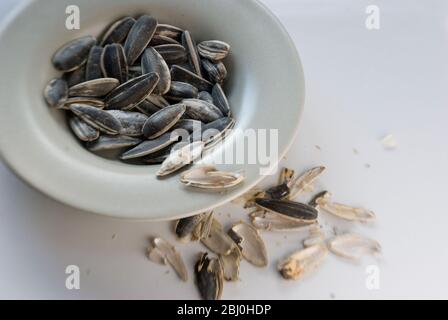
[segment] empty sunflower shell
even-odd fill
[[[183,183],[189,186],[205,189],[211,189],[220,190],[233,187],[239,184],[244,180],[244,176],[240,173],[234,172],[230,172],[218,171],[215,167],[211,166],[200,167],[194,168],[182,173],[180,180]]]
[[[354,260],[358,260],[364,255],[368,254],[375,255],[379,255],[381,252],[381,248],[380,244],[376,241],[356,234],[352,234],[351,233],[340,235],[335,237],[329,241],[328,246],[330,251],[335,254],[342,257]]]
[[[148,256],[151,261],[161,264],[169,264],[176,272],[180,278],[184,281],[188,281],[188,273],[182,258],[179,252],[167,241],[161,238],[153,238],[148,249]]]

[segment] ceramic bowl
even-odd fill
[[[4,22],[0,30],[0,101],[1,106],[0,127],[0,147],[2,158],[15,173],[29,184],[51,197],[71,206],[92,212],[115,217],[151,220],[171,219],[189,215],[210,209],[230,201],[258,183],[265,175],[267,167],[274,168],[290,146],[296,134],[304,101],[304,78],[301,63],[294,45],[284,28],[268,9],[255,0],[158,0],[39,0],[23,2]],[[225,62],[230,73],[225,87],[236,121],[236,129],[224,143],[203,159],[203,164],[218,159],[231,150],[235,141],[242,142],[249,131],[261,132],[266,129],[269,139],[271,130],[278,130],[278,140],[274,135],[268,145],[276,155],[268,162],[262,159],[250,160],[249,154],[243,162],[217,165],[219,169],[244,171],[246,178],[244,183],[224,193],[199,192],[179,184],[179,174],[160,180],[155,177],[158,166],[138,166],[105,159],[89,152],[78,142],[68,128],[62,111],[49,109],[41,96],[47,81],[58,75],[50,63],[51,55],[63,44],[82,35],[98,35],[110,23],[121,16],[130,15],[138,16],[143,13],[153,15],[162,23],[169,23],[189,30],[197,41],[219,39],[231,44],[231,53]],[[67,17],[66,8],[71,5],[78,6],[80,13],[80,30],[67,30],[65,24]],[[255,151],[247,149],[253,157]]]

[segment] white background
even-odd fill
[[[447,242],[448,216],[445,201],[447,195],[448,125],[448,5],[447,1],[375,0],[263,0],[265,4],[281,19],[297,45],[305,71],[307,91],[306,106],[297,140],[282,164],[301,171],[313,165],[324,164],[329,168],[316,189],[329,189],[338,201],[371,208],[377,213],[378,221],[373,227],[342,224],[323,214],[322,219],[328,230],[335,226],[337,232],[351,230],[373,237],[381,242],[385,253],[380,260],[366,259],[357,265],[331,255],[316,273],[299,282],[283,281],[274,269],[278,259],[299,248],[304,234],[265,234],[271,264],[266,269],[257,269],[243,261],[240,282],[225,284],[223,299],[388,298],[448,298],[448,257]],[[0,298],[51,298],[198,299],[198,294],[193,282],[192,267],[198,253],[202,248],[200,244],[178,245],[189,267],[190,279],[187,283],[180,282],[171,270],[148,261],[144,253],[150,237],[157,234],[173,241],[172,223],[147,223],[115,220],[72,209],[50,199],[21,182],[1,163],[0,168]],[[71,264],[79,265],[81,272],[81,289],[69,291],[65,287],[65,267]],[[366,7],[372,3],[381,8],[381,30],[370,31],[365,28]],[[237,219],[245,219],[245,211],[231,204],[214,211],[225,225]],[[380,272],[380,290],[366,289],[366,265],[378,265]],[[389,132],[398,140],[398,149],[385,151],[379,140]],[[0,20],[4,18],[17,1],[0,0]]]

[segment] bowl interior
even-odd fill
[[[1,107],[4,115],[0,118],[1,132],[0,143],[2,155],[10,167],[32,185],[54,198],[81,209],[118,217],[150,219],[167,219],[194,213],[226,202],[252,186],[262,178],[260,167],[276,166],[278,158],[285,153],[295,134],[304,100],[304,80],[300,62],[294,47],[281,25],[264,7],[254,0],[207,0],[94,0],[59,1],[41,0],[25,4],[5,26],[0,36],[2,57],[0,64],[3,76],[0,80]],[[231,44],[231,55],[224,61],[230,74],[225,86],[236,123],[236,129],[225,143],[203,158],[202,162],[209,163],[221,159],[235,149],[235,143],[256,132],[256,141],[268,146],[266,150],[246,148],[246,156],[217,166],[226,170],[244,170],[247,179],[242,185],[223,194],[200,193],[182,186],[175,175],[159,181],[155,176],[158,166],[136,166],[102,158],[87,151],[79,144],[68,129],[62,111],[48,109],[42,97],[42,91],[48,81],[59,74],[53,68],[50,59],[55,50],[68,41],[83,35],[99,35],[106,26],[121,16],[149,14],[158,18],[159,22],[172,24],[189,30],[197,41],[217,38]],[[67,18],[66,9],[68,5],[78,5],[80,12],[81,30],[66,30],[65,23]],[[267,129],[267,144],[262,141],[263,134],[261,130],[248,132],[247,130]],[[270,135],[269,129],[278,129],[278,139]],[[269,162],[263,155],[269,155]],[[250,160],[256,150],[257,155]]]

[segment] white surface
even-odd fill
[[[275,261],[300,245],[301,235],[270,234],[266,236],[271,263],[267,269],[257,269],[243,262],[240,282],[225,285],[223,298],[247,299],[252,298],[294,299],[319,298],[448,298],[448,251],[446,247],[446,231],[448,219],[443,201],[446,194],[448,148],[446,140],[447,135],[448,99],[446,87],[448,78],[448,3],[444,1],[384,1],[264,0],[286,26],[298,47],[304,66],[307,83],[306,108],[297,140],[283,164],[301,170],[316,164],[326,164],[328,171],[318,187],[331,190],[338,200],[369,207],[378,214],[378,223],[373,227],[341,225],[340,230],[351,229],[373,237],[382,243],[385,252],[381,261],[367,260],[359,266],[331,256],[318,272],[301,282],[284,282],[275,271]],[[170,223],[143,223],[114,220],[77,211],[59,204],[26,186],[1,165],[0,200],[0,298],[199,298],[192,279],[186,284],[179,282],[173,272],[165,274],[166,269],[150,263],[143,255],[149,236],[160,235],[172,239]],[[368,32],[364,26],[366,5],[379,4],[381,11],[381,30]],[[76,263],[81,269],[81,290],[65,290],[65,266]],[[367,290],[365,284],[365,264],[378,264],[380,271],[380,290]],[[191,271],[196,252],[202,249],[199,244],[179,246]],[[242,210],[232,204],[216,210],[224,223],[228,212],[234,219],[244,216]],[[379,139],[391,132],[398,141],[398,149],[385,152]],[[4,15],[14,2],[2,0],[0,13]],[[334,221],[323,215],[329,225]]]

